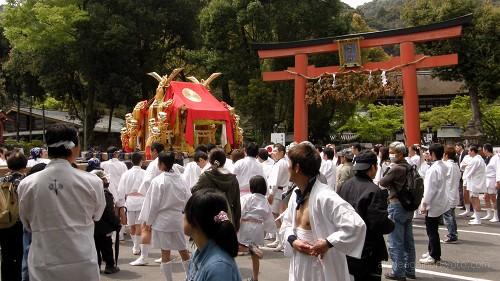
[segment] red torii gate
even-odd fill
[[[364,63],[360,69],[365,71],[385,69],[389,69],[402,66],[404,121],[404,127],[407,144],[420,144],[419,100],[418,98],[416,69],[449,66],[458,64],[458,54],[452,54],[433,56],[426,56],[419,54],[415,54],[415,43],[419,43],[460,37],[462,32],[462,26],[470,22],[473,17],[469,14],[461,17],[442,22],[421,26],[375,32],[363,33],[309,40],[274,43],[252,43],[253,49],[258,51],[259,58],[268,59],[295,56],[295,66],[282,71],[263,72],[263,81],[294,80],[295,87],[294,94],[294,140],[298,142],[308,140],[308,108],[305,100],[307,77],[316,77],[326,73],[338,73],[342,71],[341,66],[317,67],[308,64],[308,55],[338,51],[338,41],[353,38],[360,38],[359,48],[369,48],[396,44],[400,44],[400,57],[392,57],[389,61]]]

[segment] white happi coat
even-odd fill
[[[487,188],[490,188],[495,189],[496,186],[497,162],[500,161],[500,158],[498,154],[494,154],[491,158],[487,166],[486,167],[486,184]]]
[[[476,156],[472,157],[467,161],[467,165],[464,171],[463,177],[466,179],[467,185],[467,190],[468,190],[474,193],[481,193],[486,192],[486,166],[484,160],[478,153]]]
[[[444,162],[447,167],[448,167],[448,172],[446,178],[446,186],[448,189],[448,195],[450,204],[450,208],[454,208],[458,205],[460,201],[459,196],[459,187],[461,175],[460,169],[457,163],[456,164],[453,160],[450,159]]]
[[[244,245],[248,245],[254,243],[257,245],[264,245],[264,236],[265,232],[272,233],[276,233],[276,226],[271,208],[265,196],[259,193],[255,193],[251,194],[247,194],[241,197],[241,219],[240,228],[238,234],[238,241]]]
[[[28,258],[30,280],[36,281],[59,280],[84,281],[94,281],[99,280],[100,273],[97,265],[97,255],[94,240],[94,222],[100,219],[105,207],[105,198],[102,180],[95,175],[73,168],[67,160],[61,159],[53,159],[45,169],[22,180],[18,188],[20,207],[20,217],[24,227],[32,232],[32,241]]]
[[[335,190],[336,180],[336,163],[331,160],[323,160],[320,169],[320,171],[325,177],[327,181],[327,184],[333,189],[331,190]]]
[[[146,195],[147,192],[150,186],[152,180],[161,173],[161,171],[158,166],[158,158],[155,158],[154,160],[149,163],[147,169],[146,167],[146,172],[144,176],[143,180],[138,190],[138,192],[144,195]]]
[[[290,174],[288,168],[288,162],[284,157],[275,162],[269,175],[267,183],[272,188],[270,193],[274,199],[281,200],[281,196],[285,188],[289,185]],[[278,187],[283,187],[283,189],[278,189]]]
[[[236,176],[239,184],[240,190],[240,195],[242,196],[246,194],[250,193],[249,186],[249,180],[254,176],[259,175],[265,178],[265,176],[261,165],[257,162],[255,157],[250,157],[248,156],[243,159],[237,161],[234,165],[234,173]]]
[[[142,219],[147,225],[151,225],[154,230],[165,232],[179,232],[183,230],[183,221],[184,217],[182,213],[184,210],[185,205],[191,194],[188,187],[182,179],[180,174],[176,170],[172,170],[169,172],[163,172],[152,180],[150,188],[149,188],[144,201],[143,210],[148,215]]]
[[[34,159],[29,159],[27,163],[27,168],[30,168],[40,163],[43,163],[48,164],[50,161],[50,159],[42,158],[37,158],[36,160]]]
[[[224,165],[224,169],[228,170],[230,173],[234,173],[234,164],[232,160],[228,158],[227,157]]]
[[[199,177],[201,173],[201,169],[200,168],[195,161],[191,161],[185,165],[184,173],[182,173],[182,177],[184,181],[185,181],[189,188],[192,188],[198,181]]]
[[[125,163],[121,162],[118,158],[113,158],[109,160],[102,162],[101,165],[102,168],[109,177],[109,190],[112,194],[114,198],[116,207],[121,207],[124,205],[124,201],[119,200],[118,191],[118,186],[121,177],[128,169]]]
[[[269,157],[268,159],[262,162],[259,162],[263,169],[264,175],[264,176],[267,180],[271,172],[273,165],[274,167],[275,161],[271,158]]]
[[[150,187],[152,180],[156,177],[161,174],[161,171],[158,166],[158,158],[155,158],[154,160],[150,162],[147,168],[142,182],[138,190],[138,192],[145,196],[146,196],[147,193]],[[148,216],[149,216],[148,212],[149,210],[148,208],[144,209],[145,202],[144,202],[139,216],[138,219],[139,222],[145,222]]]
[[[421,157],[418,155],[415,155],[411,156],[405,157],[405,160],[412,166],[416,166],[417,170],[418,171],[421,165]]]
[[[118,187],[118,198],[120,201],[124,202],[128,212],[129,211],[140,211],[144,200],[144,196],[140,196],[133,193],[138,193],[138,190],[143,180],[146,173],[140,166],[133,166],[132,168],[124,173],[121,178]]]
[[[424,194],[422,199],[422,203],[427,203],[427,216],[432,217],[438,217],[450,209],[448,189],[450,189],[446,185],[447,181],[448,167],[442,160],[438,160],[433,163],[428,169],[425,176],[424,181]]]
[[[365,239],[366,231],[366,226],[363,220],[356,212],[350,204],[345,201],[327,185],[316,180],[308,200],[309,208],[309,218],[312,229],[313,240],[324,239],[328,240],[333,246],[325,254],[320,264],[316,269],[300,267],[300,260],[304,255],[294,250],[287,240],[290,235],[296,235],[296,194],[293,192],[283,218],[283,222],[280,231],[281,236],[284,239],[283,244],[285,248],[285,255],[291,257],[289,271],[289,281],[345,281],[350,279],[346,258],[346,254],[360,259]]]

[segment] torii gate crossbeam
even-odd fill
[[[298,41],[275,43],[252,43],[253,48],[258,51],[259,58],[268,59],[295,56],[295,66],[284,71],[263,72],[263,81],[270,81],[294,80],[294,140],[300,142],[308,139],[308,110],[305,98],[307,79],[303,76],[310,77],[317,77],[324,73],[338,73],[343,69],[339,66],[317,67],[308,64],[308,56],[313,54],[337,52],[338,48],[337,41],[352,38],[361,37],[360,48],[367,48],[398,44],[400,48],[400,57],[394,57],[387,61],[366,63],[361,68],[367,71],[385,69],[401,66],[403,86],[404,127],[407,144],[420,143],[420,130],[419,105],[416,73],[417,69],[447,66],[458,64],[458,54],[452,54],[433,56],[426,56],[415,53],[415,43],[419,43],[460,37],[462,33],[462,26],[469,23],[473,16],[469,14],[461,17],[446,21],[422,26],[374,32],[346,35],[342,36]]]

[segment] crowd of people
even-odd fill
[[[308,142],[270,145],[262,148],[250,141],[243,150],[236,150],[229,155],[214,145],[201,145],[196,148],[192,161],[183,161],[175,151],[167,150],[160,142],[151,145],[152,160],[146,167],[143,152],[133,152],[126,164],[117,148],[109,147],[107,161],[93,157],[87,160],[86,170],[77,169],[76,161],[80,154],[78,132],[70,126],[58,124],[46,129],[46,148],[33,148],[28,158],[21,150],[6,151],[0,148],[0,166],[7,165],[9,173],[1,178],[0,209],[1,280],[99,280],[100,273],[111,274],[118,272],[119,241],[130,235],[132,242],[131,253],[137,256],[130,266],[147,266],[150,262],[150,248],[161,249],[161,258],[154,261],[160,264],[161,274],[166,281],[173,281],[173,265],[181,262],[188,280],[242,280],[235,258],[239,253],[248,253],[252,261],[252,280],[258,280],[263,250],[281,251],[290,259],[289,280],[364,280],[382,280],[382,261],[391,259],[392,269],[384,277],[390,280],[415,279],[416,254],[412,226],[413,217],[424,216],[428,240],[428,251],[417,261],[423,264],[438,264],[442,258],[441,243],[455,243],[459,240],[455,213],[462,208],[459,216],[472,217],[468,224],[477,225],[485,221],[498,222],[498,195],[500,191],[500,157],[490,144],[470,145],[467,149],[459,142],[453,147],[436,143],[426,147],[393,142],[388,146],[376,145],[368,150],[358,143],[341,150],[329,143],[325,147]],[[441,240],[437,229],[442,217],[449,233]],[[191,251],[187,238],[193,241],[195,250]],[[172,251],[178,252],[180,260],[172,255]],[[480,213],[484,205],[487,214]],[[383,235],[388,235],[387,245]]]

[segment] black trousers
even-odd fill
[[[440,217],[430,217],[426,216],[425,218],[425,222],[427,235],[429,239],[428,247],[428,251],[431,257],[438,261],[441,259],[441,250],[440,239],[438,230],[439,220],[440,222]]]
[[[99,235],[94,235],[99,267],[100,267],[103,260],[106,264],[106,267],[113,267],[114,265],[113,246],[111,236]],[[118,240],[117,243],[119,243]]]
[[[354,276],[355,281],[381,281],[382,269],[381,261],[371,258],[366,258],[358,259],[347,256],[348,267],[350,274]]]
[[[459,195],[460,205],[463,206],[464,206],[464,202],[463,181],[461,176],[459,183]]]
[[[500,198],[500,189],[497,189],[497,210],[500,210],[500,200],[499,202]]]
[[[10,281],[22,281],[22,269],[23,247],[23,228],[22,224],[19,220],[16,224],[9,228],[5,229],[0,229],[0,236],[1,258],[1,280]]]

